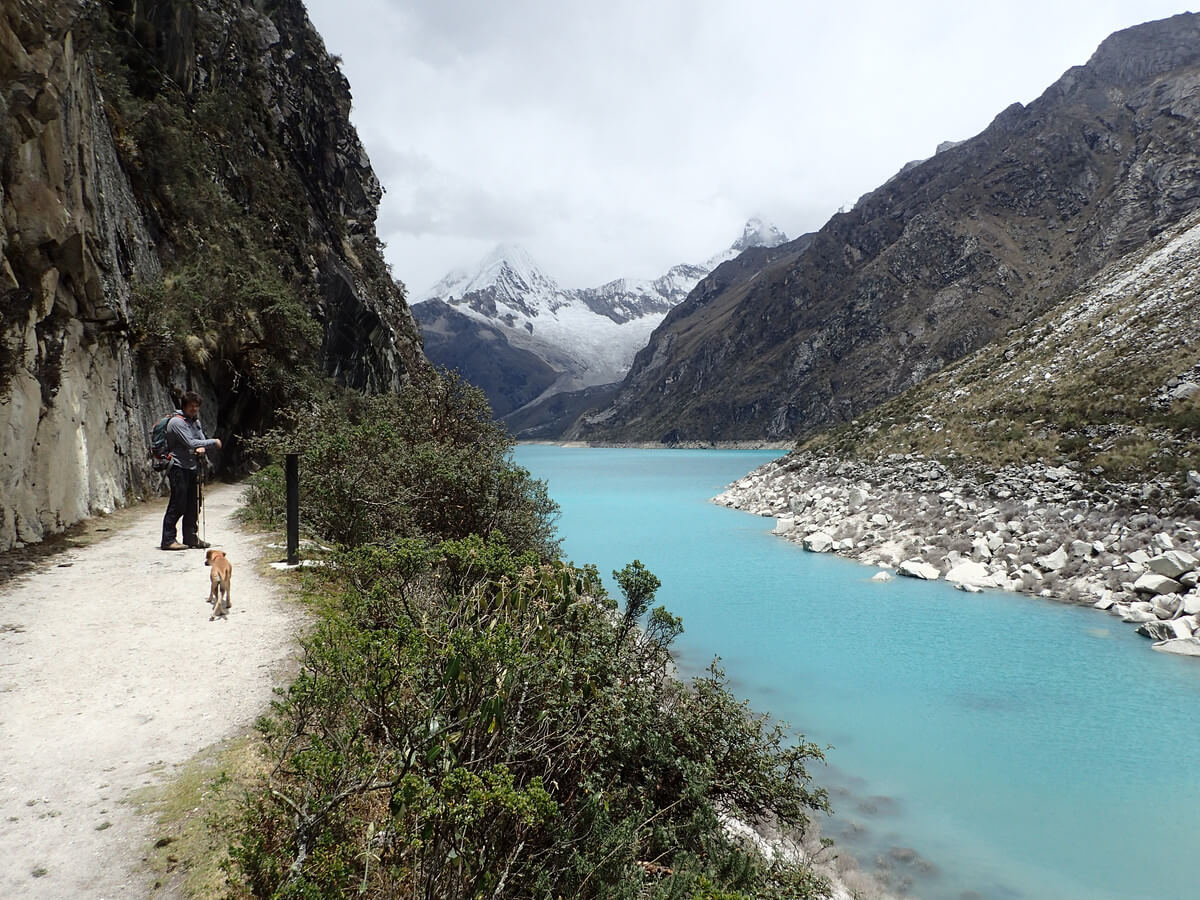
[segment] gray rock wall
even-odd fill
[[[3,308],[0,409],[0,551],[18,542],[37,541],[97,510],[110,509],[147,490],[151,478],[145,463],[145,433],[158,412],[171,403],[164,386],[136,371],[125,330],[131,277],[158,273],[158,262],[142,215],[118,161],[92,71],[69,28],[80,7],[76,3],[34,13],[5,2],[0,21],[0,98],[9,125],[2,150],[0,286]]]

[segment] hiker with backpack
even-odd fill
[[[152,435],[151,448],[156,468],[165,464],[170,490],[170,497],[163,521],[160,548],[164,550],[204,549],[211,546],[198,535],[199,500],[198,489],[198,459],[203,457],[208,448],[221,449],[221,440],[205,438],[199,416],[201,397],[194,390],[182,394],[179,409],[156,425]],[[183,543],[177,542],[177,523],[182,516]]]

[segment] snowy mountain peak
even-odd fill
[[[742,236],[732,245],[732,249],[740,252],[753,247],[773,247],[788,241],[786,234],[773,225],[755,217],[748,220],[744,228]]]
[[[473,269],[461,269],[453,271],[431,288],[423,299],[437,298],[451,303],[466,296],[494,289],[502,296],[513,297],[546,296],[555,294],[560,290],[554,280],[542,271],[529,253],[518,244],[499,244],[483,257]]]

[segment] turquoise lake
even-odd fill
[[[515,460],[547,483],[562,512],[558,527],[568,559],[596,564],[605,575],[637,558],[663,580],[658,600],[684,621],[676,652],[682,675],[697,673],[719,655],[736,692],[829,750],[812,774],[829,789],[836,814],[821,827],[866,870],[889,877],[893,889],[931,900],[1027,898],[1192,898],[1200,896],[1196,848],[1200,833],[1200,661],[1155,653],[1133,627],[1099,612],[1005,592],[966,594],[945,584],[899,579],[883,584],[871,582],[872,569],[830,555],[809,553],[770,534],[775,520],[717,507],[709,498],[779,452],[592,449],[520,446]]]

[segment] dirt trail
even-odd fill
[[[201,550],[165,552],[156,549],[166,499],[114,515],[110,534],[90,545],[73,547],[42,560],[31,573],[0,585],[0,898],[139,898],[149,895],[153,879],[144,864],[154,823],[131,806],[131,792],[169,780],[179,766],[206,748],[247,728],[268,706],[272,689],[284,678],[302,619],[298,607],[284,603],[284,588],[256,571],[259,559],[277,560],[282,554],[242,530],[232,518],[240,489],[215,485],[206,491],[206,535],[214,547],[225,549],[234,565],[231,616],[209,622],[208,573]]]

